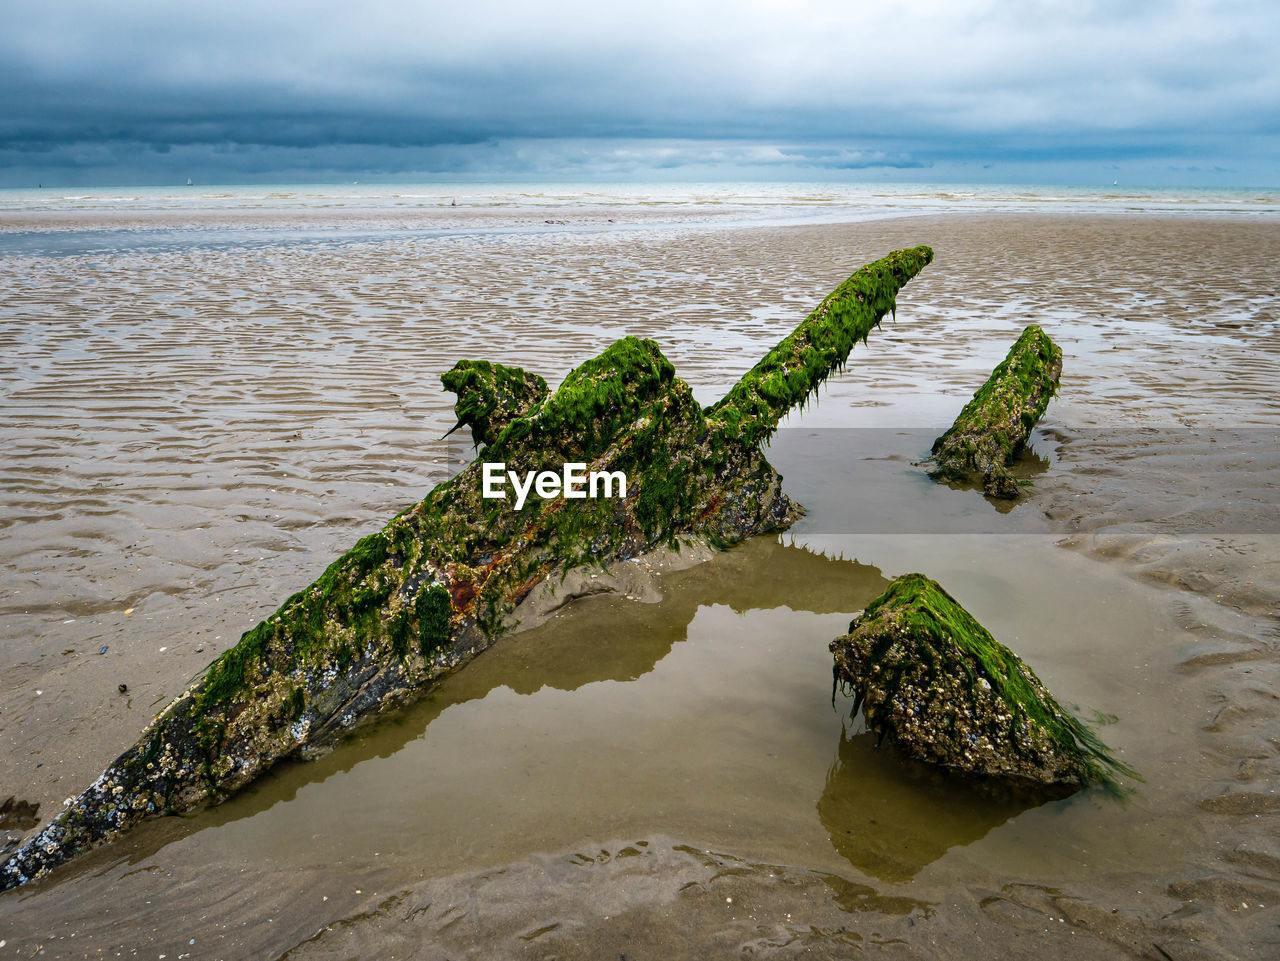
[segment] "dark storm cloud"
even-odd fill
[[[363,4],[226,0],[210,8],[146,2],[12,4],[0,42],[0,175],[10,181],[46,169],[165,171],[173,161],[235,173],[330,171],[543,173],[561,163],[587,176],[689,167],[769,171],[909,169],[944,165],[1127,161],[1150,157],[1178,165],[1243,170],[1271,169],[1276,157],[1280,14],[1271,2],[1074,3],[919,0],[905,3],[789,2],[541,5],[482,0],[463,6],[385,1]]]

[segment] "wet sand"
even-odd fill
[[[156,822],[53,879],[0,899],[0,950],[70,957],[153,947],[173,957],[733,956],[808,953],[839,958],[881,942],[890,957],[1270,957],[1278,947],[1280,848],[1275,839],[1280,510],[1270,477],[1278,459],[1276,262],[1280,227],[1273,219],[1010,215],[930,217],[786,228],[602,223],[594,211],[566,224],[449,238],[417,232],[256,244],[162,244],[1,259],[0,430],[8,456],[0,481],[0,794],[38,805],[42,821],[90,781],[190,677],[350,544],[442,479],[469,450],[437,441],[453,421],[437,377],[462,356],[518,362],[552,381],[626,332],[655,338],[704,401],[713,400],[853,268],[895,247],[930,242],[938,257],[814,408],[781,432],[770,457],[810,513],[781,543],[757,542],[665,580],[661,604],[594,599],[484,655],[402,720],[376,729],[314,764],[288,766],[219,810]],[[1061,803],[975,797],[897,765],[830,707],[828,641],[889,577],[917,568],[942,581],[1066,701],[1111,721],[1101,731],[1147,779],[1124,804],[1087,793]],[[1028,322],[1042,324],[1066,351],[1063,382],[1026,463],[1033,496],[1004,514],[975,492],[935,486],[911,466]]]

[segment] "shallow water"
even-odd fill
[[[1069,888],[1077,901],[1159,916],[1174,885],[1250,835],[1203,805],[1274,723],[1221,678],[1228,669],[1274,674],[1272,661],[1218,661],[1212,676],[1186,665],[1205,652],[1205,611],[1181,612],[1166,593],[1056,545],[1064,502],[1113,525],[1139,519],[1159,466],[1096,460],[1100,425],[1275,428],[1276,294],[1265,277],[1280,238],[1271,222],[1039,217],[922,218],[850,225],[736,230],[697,226],[235,248],[123,249],[105,255],[6,256],[0,376],[4,384],[0,626],[0,783],[49,812],[88,783],[186,679],[351,543],[448,474],[469,451],[436,440],[452,422],[437,376],[461,356],[500,358],[557,378],[624,332],[654,336],[703,400],[711,401],[852,268],[897,246],[933,241],[939,255],[814,408],[779,434],[769,455],[809,514],[780,542],[761,538],[689,571],[664,574],[661,604],[597,598],[500,645],[447,679],[424,702],[313,763],[284,766],[227,805],[191,818],[155,821],[45,883],[0,900],[0,939],[52,957],[153,948],[172,957],[366,954],[592,956],[629,944],[665,954],[848,948],[850,935],[927,946],[919,930],[1019,933],[1009,889]],[[1115,716],[1101,732],[1147,779],[1125,803],[1088,793],[1060,801],[984,795],[902,766],[831,702],[829,641],[894,576],[912,569],[938,579],[1084,716]],[[1037,497],[1002,514],[976,492],[934,485],[912,464],[1028,321],[1042,322],[1068,353],[1062,388],[1023,467]],[[1195,543],[1248,531],[1209,460],[1200,474],[1188,459],[1204,519],[1167,524],[1163,536]],[[1266,441],[1232,467],[1254,510],[1276,508],[1268,472],[1276,451]],[[1224,704],[1250,732],[1223,746]],[[1215,914],[1196,933],[1225,931]],[[664,918],[667,941],[645,933]],[[1254,553],[1275,566],[1271,542]]]
[[[595,853],[612,840],[732,852],[735,857],[830,875],[827,890],[834,898],[837,878],[924,913],[973,861],[993,876],[1081,881],[1103,872],[1161,869],[1198,855],[1198,840],[1162,807],[1179,760],[1170,756],[1168,733],[1188,734],[1182,696],[1154,679],[1169,670],[1177,650],[1177,626],[1159,612],[1157,593],[1028,535],[950,535],[899,551],[940,578],[994,631],[1020,650],[1064,700],[1120,718],[1104,734],[1152,783],[1126,803],[1089,792],[1063,801],[990,795],[902,764],[861,730],[843,696],[833,708],[828,642],[896,573],[838,556],[836,548],[891,554],[855,537],[819,538],[830,554],[762,538],[697,568],[663,577],[664,600],[654,606],[618,598],[585,601],[540,628],[509,639],[451,676],[419,705],[314,763],[287,765],[221,808],[181,821],[150,824],[27,897],[45,943],[76,933],[78,944],[181,950],[179,935],[257,955],[281,951],[352,908],[353,890],[368,884],[383,895],[425,879],[521,863],[549,851]],[[162,934],[137,929],[101,907],[153,874],[163,880]],[[210,870],[215,878],[248,872],[257,912],[273,918],[224,942],[225,930],[239,923],[243,895],[209,906]],[[296,902],[319,892],[334,899],[299,913]],[[571,900],[543,919],[552,926],[577,910]],[[1092,602],[1085,616],[1070,616],[1082,595]]]

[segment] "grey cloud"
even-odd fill
[[[124,0],[109,5],[70,0],[55,4],[16,3],[0,40],[0,177],[11,181],[38,171],[37,156],[65,169],[126,171],[165,156],[246,173],[250,162],[295,171],[535,172],[555,161],[603,175],[644,169],[905,170],[974,162],[1012,165],[1157,157],[1210,170],[1223,159],[1251,151],[1242,167],[1263,171],[1276,160],[1280,67],[1280,8],[1266,0],[1116,4],[986,0],[913,0],[896,4],[741,2],[537,5],[490,0],[450,6],[388,0],[366,3],[225,0],[213,8]],[[663,150],[615,155],[616,143],[647,140]],[[781,160],[744,154],[743,145],[781,145]]]

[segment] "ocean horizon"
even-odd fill
[[[50,210],[165,210],[353,207],[357,208],[476,207],[662,207],[667,206],[822,209],[833,207],[864,208],[872,212],[940,212],[948,210],[1035,211],[1109,210],[1143,212],[1195,211],[1199,212],[1268,213],[1280,208],[1280,187],[1195,187],[1181,186],[927,183],[723,182],[560,182],[532,181],[377,183],[350,181],[337,183],[221,184],[73,187],[0,187],[0,212]]]
[[[0,256],[60,256],[176,249],[370,243],[386,241],[602,234],[711,229],[835,225],[934,215],[1166,216],[1265,219],[1280,212],[1280,189],[1099,186],[741,182],[689,183],[582,183],[533,182],[348,184],[215,185],[71,188],[0,188]]]

